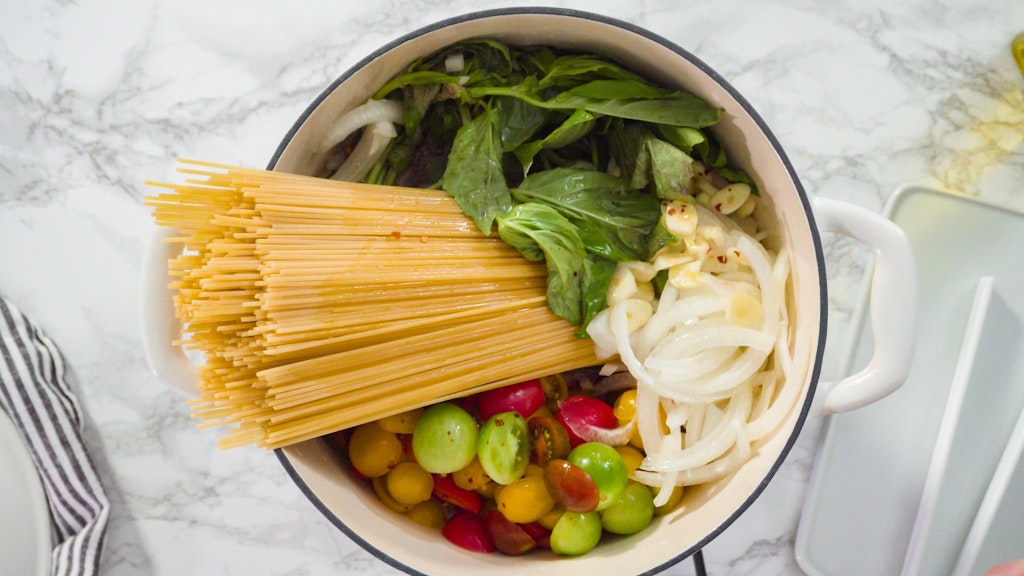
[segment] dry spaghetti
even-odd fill
[[[521,380],[597,364],[592,342],[573,337],[576,327],[552,314],[545,305],[545,265],[528,261],[501,240],[483,236],[445,192],[358,184],[185,160],[179,172],[193,176],[181,184],[148,183],[163,190],[147,199],[157,224],[178,230],[168,241],[182,244],[182,252],[169,262],[176,313],[185,333],[178,344],[202,353],[200,397],[193,401],[193,413],[207,425],[231,425],[220,446],[229,447],[252,443],[269,448],[285,446],[416,407]]]

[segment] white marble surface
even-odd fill
[[[177,155],[259,167],[265,165],[285,131],[328,82],[379,45],[434,21],[473,10],[529,3],[318,0],[313,2],[158,0],[77,2],[32,0],[0,4],[0,289],[55,339],[76,371],[87,420],[86,438],[108,488],[113,510],[103,561],[103,574],[394,574],[323,519],[292,485],[273,455],[253,449],[215,450],[216,431],[197,431],[181,398],[163,388],[147,370],[140,345],[137,288],[143,237],[149,228],[143,180],[169,178]],[[880,210],[895,187],[907,181],[928,181],[1024,208],[1024,82],[1009,56],[1008,40],[1024,28],[1024,3],[1013,0],[812,1],[788,0],[694,2],[589,0],[545,3],[598,12],[648,28],[697,54],[737,87],[772,126],[809,192]],[[717,576],[798,574],[792,543],[820,426],[812,423],[762,498],[704,551],[709,572]],[[860,277],[863,258],[850,243],[829,239],[827,257],[832,279],[831,315],[841,329],[854,303],[848,288]],[[693,574],[686,561],[666,573]]]

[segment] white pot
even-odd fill
[[[418,58],[470,37],[491,37],[514,45],[541,44],[588,51],[609,57],[660,84],[692,92],[726,111],[714,132],[733,162],[755,178],[762,195],[757,216],[770,233],[765,243],[774,248],[784,247],[792,257],[792,279],[787,293],[795,343],[807,347],[806,363],[797,367],[801,398],[779,428],[755,446],[753,456],[738,472],[722,480],[687,490],[682,506],[656,521],[641,535],[607,541],[580,558],[561,558],[545,552],[514,558],[468,552],[446,543],[437,532],[403,520],[379,503],[365,482],[353,476],[319,439],[278,450],[278,457],[298,486],[332,523],[383,561],[409,573],[442,574],[446,576],[655,573],[687,557],[718,535],[756,499],[783,461],[808,417],[858,408],[887,395],[902,384],[910,368],[914,341],[916,278],[910,245],[897,227],[879,215],[850,205],[808,197],[775,137],[751,106],[722,78],[693,55],[665,39],[631,25],[591,14],[559,9],[523,8],[475,13],[434,24],[386,45],[337,79],[309,107],[285,137],[268,168],[309,175],[324,159],[316,156],[317,145],[330,125],[343,113],[366,101],[378,87]],[[825,345],[827,314],[826,279],[820,233],[826,231],[849,235],[867,245],[875,254],[872,307],[877,353],[863,372],[829,385],[818,381]],[[166,287],[166,253],[159,247],[148,256],[144,304],[149,311],[144,341],[151,366],[161,378],[186,391],[195,391],[195,370],[178,349],[170,348],[168,335],[178,332]]]

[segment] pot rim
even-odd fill
[[[637,575],[645,576],[659,573],[691,556],[716,538],[749,508],[758,499],[783,463],[796,442],[809,414],[820,376],[827,337],[828,303],[824,255],[820,236],[808,196],[780,143],[756,110],[732,85],[698,57],[666,38],[634,24],[600,14],[565,8],[527,6],[481,10],[443,19],[405,34],[385,44],[357,62],[328,85],[303,111],[281,141],[266,168],[273,171],[281,156],[300,128],[320,105],[335,89],[368,64],[399,46],[420,36],[465,22],[503,16],[518,15],[560,16],[588,20],[617,27],[651,40],[687,60],[724,89],[751,118],[766,138],[791,179],[805,213],[818,267],[819,319],[819,337],[808,379],[807,392],[790,435],[775,461],[746,499],[718,526],[690,547],[667,561]],[[368,542],[351,529],[316,495],[294,467],[284,449],[278,448],[273,451],[288,475],[306,497],[329,521],[349,538],[381,561],[408,574],[427,575],[399,561]]]

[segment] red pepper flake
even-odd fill
[[[724,264],[725,264],[727,260],[726,256],[718,256],[717,259],[719,263]]]
[[[391,237],[397,240],[397,239],[401,239],[401,232],[397,230],[393,230],[390,234]]]
[[[740,257],[741,255],[741,253],[737,250],[734,249],[733,252],[736,257]]]
[[[719,203],[715,205],[714,208],[716,211],[721,212],[722,210],[722,205],[723,204]]]
[[[667,212],[668,216],[672,216],[676,214],[676,209],[674,208],[669,208]]]

